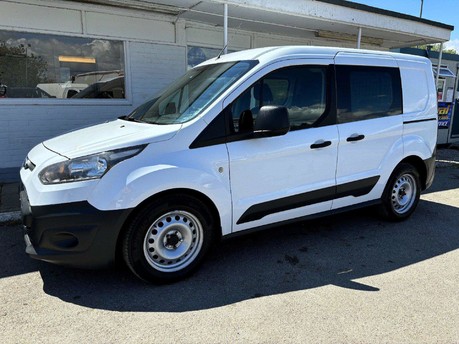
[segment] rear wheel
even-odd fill
[[[123,251],[124,259],[129,268],[140,278],[147,281],[159,283],[171,282],[186,277],[197,268],[213,241],[215,220],[206,205],[197,198],[187,195],[169,195],[151,202],[141,210],[131,222],[124,236],[123,243]]]
[[[418,171],[411,165],[406,163],[402,163],[393,172],[387,184],[382,197],[381,214],[390,220],[399,221],[406,219],[413,213],[418,203],[420,196],[420,180]]]

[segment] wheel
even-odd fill
[[[212,243],[215,231],[214,226],[215,220],[206,205],[197,198],[187,195],[171,195],[154,200],[142,209],[129,224],[124,236],[122,249],[125,262],[134,274],[146,281],[158,283],[172,282],[185,277],[192,273],[199,265]]]
[[[395,221],[399,221],[407,219],[414,211],[418,203],[420,196],[420,180],[418,171],[411,165],[406,163],[402,163],[393,172],[387,184],[382,197],[381,214],[387,219]]]

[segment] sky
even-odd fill
[[[459,52],[459,0],[423,0],[423,5],[422,18],[454,26],[454,30],[451,34],[451,40],[447,43],[443,44],[445,48],[453,48]],[[421,0],[351,0],[352,2],[365,4],[370,6],[402,13],[419,17],[421,6]]]

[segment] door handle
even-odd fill
[[[331,141],[318,140],[313,144],[309,147],[312,149],[323,148],[331,145]]]
[[[353,142],[362,140],[366,137],[362,134],[358,135],[359,134],[354,134],[352,135],[345,140],[348,142]]]

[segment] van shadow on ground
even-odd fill
[[[379,292],[379,286],[359,283],[356,279],[385,273],[423,261],[459,248],[459,232],[457,228],[458,208],[428,201],[421,201],[415,214],[407,221],[400,223],[384,222],[373,216],[368,209],[278,228],[222,242],[208,257],[196,274],[186,280],[170,285],[159,286],[146,284],[131,276],[130,272],[123,270],[88,271],[65,268],[31,260],[24,254],[22,245],[14,246],[1,253],[0,259],[10,261],[9,267],[0,271],[0,278],[38,270],[44,282],[44,292],[67,302],[91,308],[119,311],[181,312],[214,308],[254,298],[331,285],[369,292]],[[451,178],[449,183],[435,185],[430,192],[459,187],[459,171],[449,170]]]

